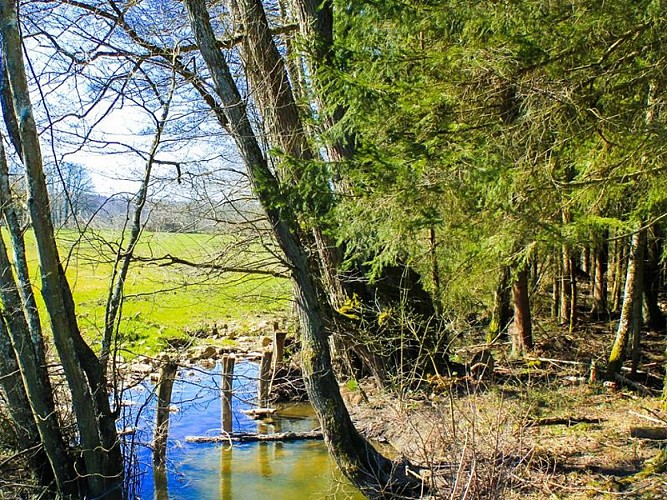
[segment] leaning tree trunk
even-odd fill
[[[643,252],[646,229],[640,229],[633,236],[628,261],[624,295],[621,316],[609,359],[607,371],[609,378],[619,373],[626,356],[628,341],[631,336],[638,337],[641,323],[641,312],[642,290],[641,285],[643,269]]]
[[[247,167],[254,191],[267,214],[277,240],[289,265],[295,286],[297,308],[300,321],[303,353],[304,375],[310,399],[318,415],[327,445],[344,474],[368,494],[394,486],[394,490],[416,489],[417,485],[403,474],[395,474],[395,464],[381,455],[356,431],[344,404],[332,369],[327,336],[324,324],[321,298],[304,247],[298,236],[300,230],[296,215],[290,206],[278,204],[280,193],[279,182],[270,170],[249,122],[245,107],[227,64],[218,46],[204,0],[186,0],[185,4],[196,41],[212,77],[215,88],[223,104],[229,130]]]
[[[253,95],[260,108],[267,130],[270,145],[278,148],[292,160],[300,161],[304,164],[318,160],[314,154],[306,134],[288,76],[284,59],[280,54],[273,39],[262,3],[258,0],[231,0],[231,5],[235,20],[244,34],[241,44],[241,49]],[[345,302],[346,294],[337,273],[340,262],[339,251],[334,241],[326,235],[317,221],[307,239],[311,239],[319,257],[318,264],[319,272],[329,299],[335,307],[339,307]],[[332,192],[323,177],[319,185],[314,190],[317,194],[319,200],[307,200],[309,216],[316,220],[321,215],[315,205],[326,207],[331,203]],[[278,169],[280,180],[286,184],[298,182],[305,178],[304,172],[298,170],[288,161],[278,161]]]
[[[51,466],[58,491],[66,495],[73,495],[76,491],[75,475],[73,463],[68,456],[65,443],[60,430],[51,388],[45,365],[39,363],[24,314],[20,297],[15,283],[4,240],[0,237],[0,297],[3,307],[3,316],[2,321],[6,321],[6,331],[10,337],[21,380],[33,414],[44,450]]]
[[[30,322],[25,318],[37,313],[34,308],[34,299],[26,302],[26,291],[21,297],[16,280],[27,279],[27,265],[21,252],[22,236],[16,234],[15,221],[10,216],[7,220],[15,245],[15,257],[18,261],[19,266],[15,277],[3,238],[0,235],[0,296],[4,312],[3,329],[11,343],[12,351],[11,358],[7,356],[7,363],[14,359],[19,376],[19,383],[14,379],[12,383],[19,386],[29,403],[34,425],[40,438],[47,461],[38,465],[38,476],[46,480],[47,476],[42,470],[46,464],[52,469],[51,477],[55,482],[56,489],[64,495],[73,495],[77,490],[73,462],[68,455],[64,439],[60,430],[51,386],[45,362],[40,326]],[[4,186],[5,174],[8,170],[4,148],[0,137],[0,181]],[[11,212],[9,195],[4,189],[0,189],[0,202],[5,215]],[[30,435],[30,426],[24,428]]]
[[[55,480],[53,469],[43,446],[30,403],[23,384],[16,382],[16,377],[21,371],[7,331],[5,318],[0,314],[0,383],[12,422],[20,452],[26,454],[28,461],[36,479],[42,485],[47,487],[52,486]]]
[[[314,153],[307,137],[288,77],[284,59],[280,54],[273,40],[262,4],[259,0],[231,0],[231,8],[235,21],[245,35],[240,44],[253,97],[259,105],[268,131],[269,142],[288,155],[288,160],[278,158],[278,178],[286,185],[303,181],[310,174],[300,168],[314,165],[318,168],[324,168],[324,163]],[[318,259],[310,258],[310,267],[317,273],[330,304],[335,309],[339,309],[353,293],[351,286],[341,280],[338,272],[340,265],[340,249],[332,238],[326,234],[319,221],[333,206],[333,193],[327,176],[316,176],[308,183],[319,182],[315,189],[311,188],[317,198],[312,197],[305,200],[305,207],[299,215],[314,222],[312,230],[300,232],[303,245],[315,249]],[[362,347],[335,332],[331,343],[336,356],[343,360],[343,366],[353,366],[353,355],[366,364],[371,357],[364,355]],[[379,279],[376,286],[382,287],[385,280]],[[369,370],[379,372],[378,367],[369,366]],[[417,310],[416,304],[411,304],[411,308]],[[363,292],[362,296],[371,295]]]
[[[532,326],[529,299],[528,270],[522,268],[518,273],[512,285],[512,299],[514,314],[514,320],[510,332],[512,347],[512,354],[515,356],[520,356],[524,354],[533,347],[532,330]]]
[[[20,156],[26,172],[27,202],[36,241],[42,285],[42,294],[50,320],[54,343],[59,355],[72,397],[72,403],[76,417],[85,468],[85,476],[90,496],[110,499],[122,497],[123,463],[113,417],[110,410],[105,378],[96,357],[83,340],[78,329],[71,292],[59,259],[49,207],[49,200],[44,174],[38,134],[32,111],[24,65],[16,2],[9,0],[0,0],[0,26],[3,43],[3,60],[6,65],[12,102],[4,105],[15,116],[20,138]]]
[[[0,197],[4,219],[12,240],[13,258],[19,289],[24,306],[37,356],[38,362],[45,364],[45,354],[41,323],[29,272],[23,231],[16,205],[12,199],[9,174],[4,145],[0,144]],[[2,80],[0,101],[3,117],[13,145],[17,152],[21,151],[20,137],[18,126],[12,107],[12,99],[8,76],[5,65],[3,65],[0,76]]]

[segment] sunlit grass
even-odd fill
[[[220,273],[176,265],[163,266],[161,262],[132,262],[126,282],[120,336],[123,348],[139,353],[153,353],[161,349],[166,338],[187,335],[186,331],[230,324],[242,331],[260,318],[284,314],[288,310],[290,286],[286,279],[237,273]],[[67,276],[72,288],[81,330],[94,346],[99,343],[103,328],[106,305],[119,233],[108,230],[85,233],[82,237],[76,232],[63,230],[58,233],[58,241]],[[142,238],[135,254],[144,258],[153,258],[170,255],[194,262],[209,262],[225,250],[222,264],[238,266],[259,260],[270,260],[267,252],[257,244],[241,245],[224,235],[157,233],[145,233]],[[34,287],[40,288],[39,273],[33,236],[28,232],[26,242]],[[39,308],[44,309],[38,293]]]

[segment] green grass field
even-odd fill
[[[163,347],[165,338],[187,336],[188,331],[228,324],[242,333],[263,318],[284,315],[289,309],[290,284],[286,279],[236,273],[221,273],[177,265],[162,266],[158,263],[135,262],[131,265],[126,283],[121,328],[122,348],[137,353],[155,353]],[[73,292],[81,330],[96,349],[103,328],[105,309],[116,246],[119,234],[109,230],[87,232],[82,236],[73,231],[61,230],[58,234],[60,251]],[[269,254],[256,244],[240,245],[227,236],[200,234],[144,233],[135,254],[144,258],[159,257],[169,254],[193,262],[207,262],[218,256],[217,263],[237,266],[260,260],[269,259]],[[34,240],[29,232],[26,239],[34,287],[40,286]]]

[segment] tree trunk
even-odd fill
[[[598,318],[602,318],[608,316],[607,296],[607,279],[608,257],[608,232],[606,229],[602,235],[600,241],[597,242],[594,248],[593,258],[594,272],[593,295],[592,293],[593,303],[591,312]]]
[[[643,252],[645,237],[645,229],[640,229],[633,236],[628,261],[623,304],[617,332],[608,363],[607,373],[610,378],[615,374],[619,373],[626,355],[628,341],[631,336],[638,339],[641,322],[641,285],[643,269]]]
[[[6,330],[9,334],[14,352],[14,358],[18,363],[19,373],[34,415],[41,440],[53,471],[57,490],[67,495],[75,494],[76,488],[73,462],[68,457],[64,440],[60,430],[51,388],[45,365],[38,363],[34,347],[23,311],[20,297],[13,276],[3,239],[0,237],[0,296],[3,306],[3,317],[0,321],[6,321]]]
[[[562,260],[560,257],[560,251],[557,255],[552,256],[552,272],[553,276],[551,308],[551,317],[556,321],[560,319],[560,305],[561,285],[562,281],[561,277],[562,269]]]
[[[572,331],[576,323],[577,317],[576,313],[577,297],[576,266],[573,253],[569,244],[564,244],[562,248],[562,276],[561,283],[560,320],[561,324],[567,325],[569,330]]]
[[[325,134],[341,120],[345,113],[345,108],[339,105],[331,106],[325,90],[330,83],[322,70],[330,61],[333,44],[333,2],[329,0],[291,0],[292,11],[298,21],[302,37],[302,42],[306,44],[306,56],[309,66],[317,108],[323,112],[323,118],[322,122]],[[351,159],[355,151],[354,140],[349,134],[340,134],[336,137],[329,138],[325,142],[329,159],[333,164]],[[334,173],[334,183],[342,193],[347,191],[346,183]]]
[[[7,331],[5,318],[0,315],[0,383],[6,400],[16,436],[21,451],[27,454],[28,461],[35,477],[40,484],[47,487],[52,486],[55,479],[52,466],[43,446],[41,440],[30,403],[23,384],[15,381],[20,372],[20,368]]]
[[[86,468],[85,473],[89,494],[110,499],[122,497],[123,462],[116,434],[115,422],[110,410],[105,379],[95,356],[81,337],[78,329],[71,292],[59,259],[49,208],[49,199],[43,169],[40,144],[32,110],[24,64],[16,4],[11,0],[0,0],[1,25],[3,44],[3,60],[6,65],[12,100],[6,106],[16,118],[20,137],[20,157],[25,168],[28,197],[27,203],[34,231],[42,283],[42,293],[51,324],[54,341],[70,388]]]
[[[494,306],[491,323],[489,330],[489,335],[488,342],[493,341],[496,337],[507,338],[507,330],[513,318],[513,309],[511,297],[512,293],[512,287],[510,283],[510,278],[511,270],[509,266],[503,266],[494,295]]]
[[[511,328],[512,354],[515,356],[520,356],[524,354],[533,347],[532,330],[532,326],[529,299],[528,271],[522,268],[518,273],[512,285],[512,300],[514,312],[514,320]]]
[[[254,96],[258,103],[268,130],[269,144],[278,148],[289,157],[288,161],[279,158],[278,165],[279,180],[288,184],[305,180],[310,183],[319,182],[319,186],[310,187],[316,193],[317,200],[306,199],[308,216],[315,220],[322,215],[320,206],[327,208],[332,194],[324,177],[298,170],[290,163],[289,159],[300,160],[304,166],[317,159],[309,143],[287,73],[285,63],[273,40],[261,0],[231,0],[234,17],[244,35],[241,45],[243,57],[246,63],[246,70]],[[339,251],[334,241],[326,236],[317,221],[312,230],[312,239],[319,256],[318,265],[324,288],[333,306],[340,307],[346,299],[346,294],[337,273],[340,262]]]
[[[659,226],[655,225],[649,229],[648,239],[646,249],[644,289],[644,299],[645,319],[647,327],[652,331],[661,332],[667,327],[667,323],[664,315],[658,304],[660,285],[660,261],[663,251],[663,237],[662,232]]]
[[[332,369],[322,307],[327,307],[322,301],[304,248],[298,236],[300,232],[296,215],[290,206],[276,203],[280,195],[280,187],[278,181],[269,169],[249,122],[244,105],[226,62],[218,47],[204,0],[185,0],[195,39],[212,77],[216,90],[223,103],[231,134],[247,167],[254,190],[266,212],[277,240],[289,265],[295,285],[296,301],[301,331],[304,376],[310,399],[318,415],[327,445],[344,474],[367,493],[382,491],[389,485],[401,491],[407,488],[416,488],[416,484],[405,477],[398,478],[394,463],[382,456],[356,431],[344,404]]]
[[[612,312],[617,313],[621,310],[623,300],[623,293],[626,273],[627,253],[627,246],[625,242],[621,240],[617,240],[615,243],[614,262],[614,277],[612,293],[613,302],[612,307]]]
[[[0,135],[0,199],[1,209],[12,241],[14,269],[15,269],[19,292],[20,292],[34,347],[37,361],[39,365],[45,365],[45,354],[41,323],[32,287],[26,254],[25,242],[23,236],[24,232],[21,226],[15,203],[12,200],[12,195],[10,186],[9,173],[2,137]],[[2,104],[5,121],[11,121],[11,113],[9,109],[4,109],[10,104]],[[8,85],[8,79],[4,66],[1,72],[3,76],[3,85]],[[0,100],[5,103],[8,98],[11,105],[11,95],[3,95]],[[8,94],[9,88],[3,88],[3,93]]]
[[[134,208],[131,218],[130,234],[126,246],[119,245],[109,288],[105,312],[105,325],[100,355],[100,361],[102,369],[105,374],[108,367],[108,361],[111,354],[113,335],[116,328],[120,321],[122,309],[122,303],[125,291],[125,283],[138,241],[143,230],[142,217],[147,198],[155,158],[169,114],[170,105],[173,94],[173,85],[169,96],[162,100],[162,113],[156,121],[156,129],[147,160],[142,181],[134,202]],[[124,241],[125,227],[122,231]]]

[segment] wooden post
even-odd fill
[[[271,372],[272,350],[265,350],[262,355],[260,366],[258,389],[258,407],[266,407],[268,404],[270,390],[271,376]]]
[[[178,367],[177,363],[167,358],[166,362],[161,369],[158,385],[158,394],[156,418],[156,423],[153,446],[154,447],[153,456],[155,491],[155,500],[167,499],[166,458],[168,433],[170,412],[169,409],[171,402],[172,391],[174,382]]]
[[[287,332],[281,331],[274,331],[273,354],[273,358],[274,370],[275,370],[281,367],[283,362],[285,341],[286,340]]]
[[[232,432],[233,423],[232,418],[233,377],[236,356],[233,354],[223,356],[222,361],[221,403],[222,405],[222,428],[224,432]]]

